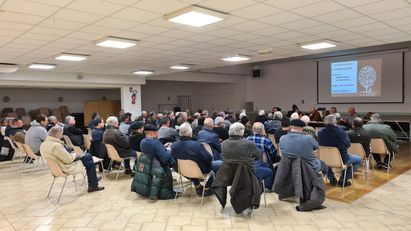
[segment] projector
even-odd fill
[[[19,68],[17,64],[4,63],[0,63],[0,74],[6,74],[16,72]]]

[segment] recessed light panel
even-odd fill
[[[222,58],[223,61],[233,62],[237,62],[246,61],[250,60],[250,57],[242,55],[235,55],[233,56]]]
[[[134,71],[133,74],[138,75],[151,75],[155,72],[151,70],[137,70],[139,71]]]
[[[196,27],[200,27],[214,23],[224,20],[227,15],[223,13],[209,9],[197,6],[189,6],[187,7],[169,14],[165,16],[165,19],[172,22],[183,24]]]
[[[86,55],[74,54],[68,53],[64,53],[55,57],[56,60],[69,61],[75,61],[73,62],[83,61],[87,59],[89,57]]]
[[[322,41],[312,42],[310,43],[300,44],[300,47],[305,48],[303,49],[316,50],[329,48],[336,47],[336,43],[328,40],[324,40]]]
[[[48,70],[53,69],[57,66],[55,64],[51,64],[37,63],[32,63],[34,64],[30,64],[28,67],[28,68],[33,69]]]
[[[110,36],[96,42],[96,45],[99,46],[112,48],[123,49],[131,47],[137,45],[138,40],[129,39],[116,37],[110,37]]]

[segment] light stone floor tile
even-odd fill
[[[276,195],[272,193],[267,194],[267,206],[262,206],[254,212],[254,217],[236,214],[229,203],[223,211],[215,197],[205,198],[203,207],[200,206],[200,199],[193,193],[187,192],[176,200],[150,202],[130,191],[131,178],[122,175],[116,183],[112,174],[102,179],[101,184],[107,187],[104,191],[88,194],[84,186],[81,186],[82,179],[77,179],[78,191],[75,191],[72,181],[68,181],[59,206],[55,203],[62,185],[62,179],[57,179],[50,199],[46,199],[46,195],[52,180],[48,168],[22,171],[16,171],[17,161],[9,163],[0,163],[0,217],[0,231],[31,230],[41,231],[50,230],[73,230],[77,231],[112,230],[168,231],[235,231],[251,230],[262,231],[266,230],[283,231],[332,231],[366,231],[370,230],[385,231],[411,231],[411,170],[405,173],[350,204],[327,199],[325,203],[326,209],[309,212],[299,212],[295,211],[296,201],[287,202],[278,200]]]

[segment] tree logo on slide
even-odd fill
[[[368,65],[367,65],[363,67],[362,67],[359,72],[359,82],[361,86],[365,88],[365,93],[369,93],[368,94],[372,93],[372,89],[371,88],[374,84],[376,80],[377,76],[377,74],[375,70],[372,66]]]

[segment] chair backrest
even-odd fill
[[[91,140],[89,135],[87,135],[83,134],[83,138],[84,146],[85,146],[87,150],[89,150],[91,145]]]
[[[92,129],[91,128],[87,128],[87,133],[91,138],[92,133]]]
[[[109,144],[105,144],[107,151],[108,156],[111,160],[116,161],[121,161],[123,160],[119,155],[117,151],[113,145]]]
[[[374,153],[383,154],[387,154],[388,152],[388,150],[383,139],[379,138],[380,139],[371,139],[371,143],[370,144],[371,148],[371,152]]]
[[[213,156],[212,148],[211,147],[208,143],[202,142],[203,147],[204,147],[211,156]]]
[[[136,151],[137,159],[139,159],[142,154],[142,152]]]
[[[320,146],[318,150],[318,156],[320,160],[324,161],[327,166],[330,167],[339,168],[343,168],[344,165],[342,160],[341,155],[338,149],[339,148],[334,147],[324,146]]]
[[[50,168],[52,175],[56,177],[65,177],[68,175],[64,173],[63,172],[58,164],[53,160],[47,159],[47,162]]]
[[[37,155],[35,155],[35,154],[31,148],[28,144],[22,144],[24,149],[25,149],[25,153],[31,158],[33,159],[37,159]]]
[[[350,154],[356,155],[361,157],[361,159],[365,159],[366,158],[366,154],[362,144],[360,143],[351,143],[351,145],[349,149],[346,151]]]
[[[178,173],[181,175],[189,178],[204,179],[204,175],[201,171],[197,163],[191,160],[185,160],[177,159],[178,169]]]
[[[73,144],[71,141],[72,140],[68,137],[70,136],[64,135],[63,134],[63,138],[66,144],[69,148],[73,148],[74,145]]]
[[[27,155],[25,148],[24,148],[22,143],[18,142],[15,142],[16,145],[20,152],[26,154]]]
[[[6,137],[4,138],[6,141],[7,139],[10,145],[15,151],[19,151],[19,150],[14,143],[9,137]]]
[[[276,142],[274,134],[268,134],[268,137],[276,149],[279,150],[277,142]]]

